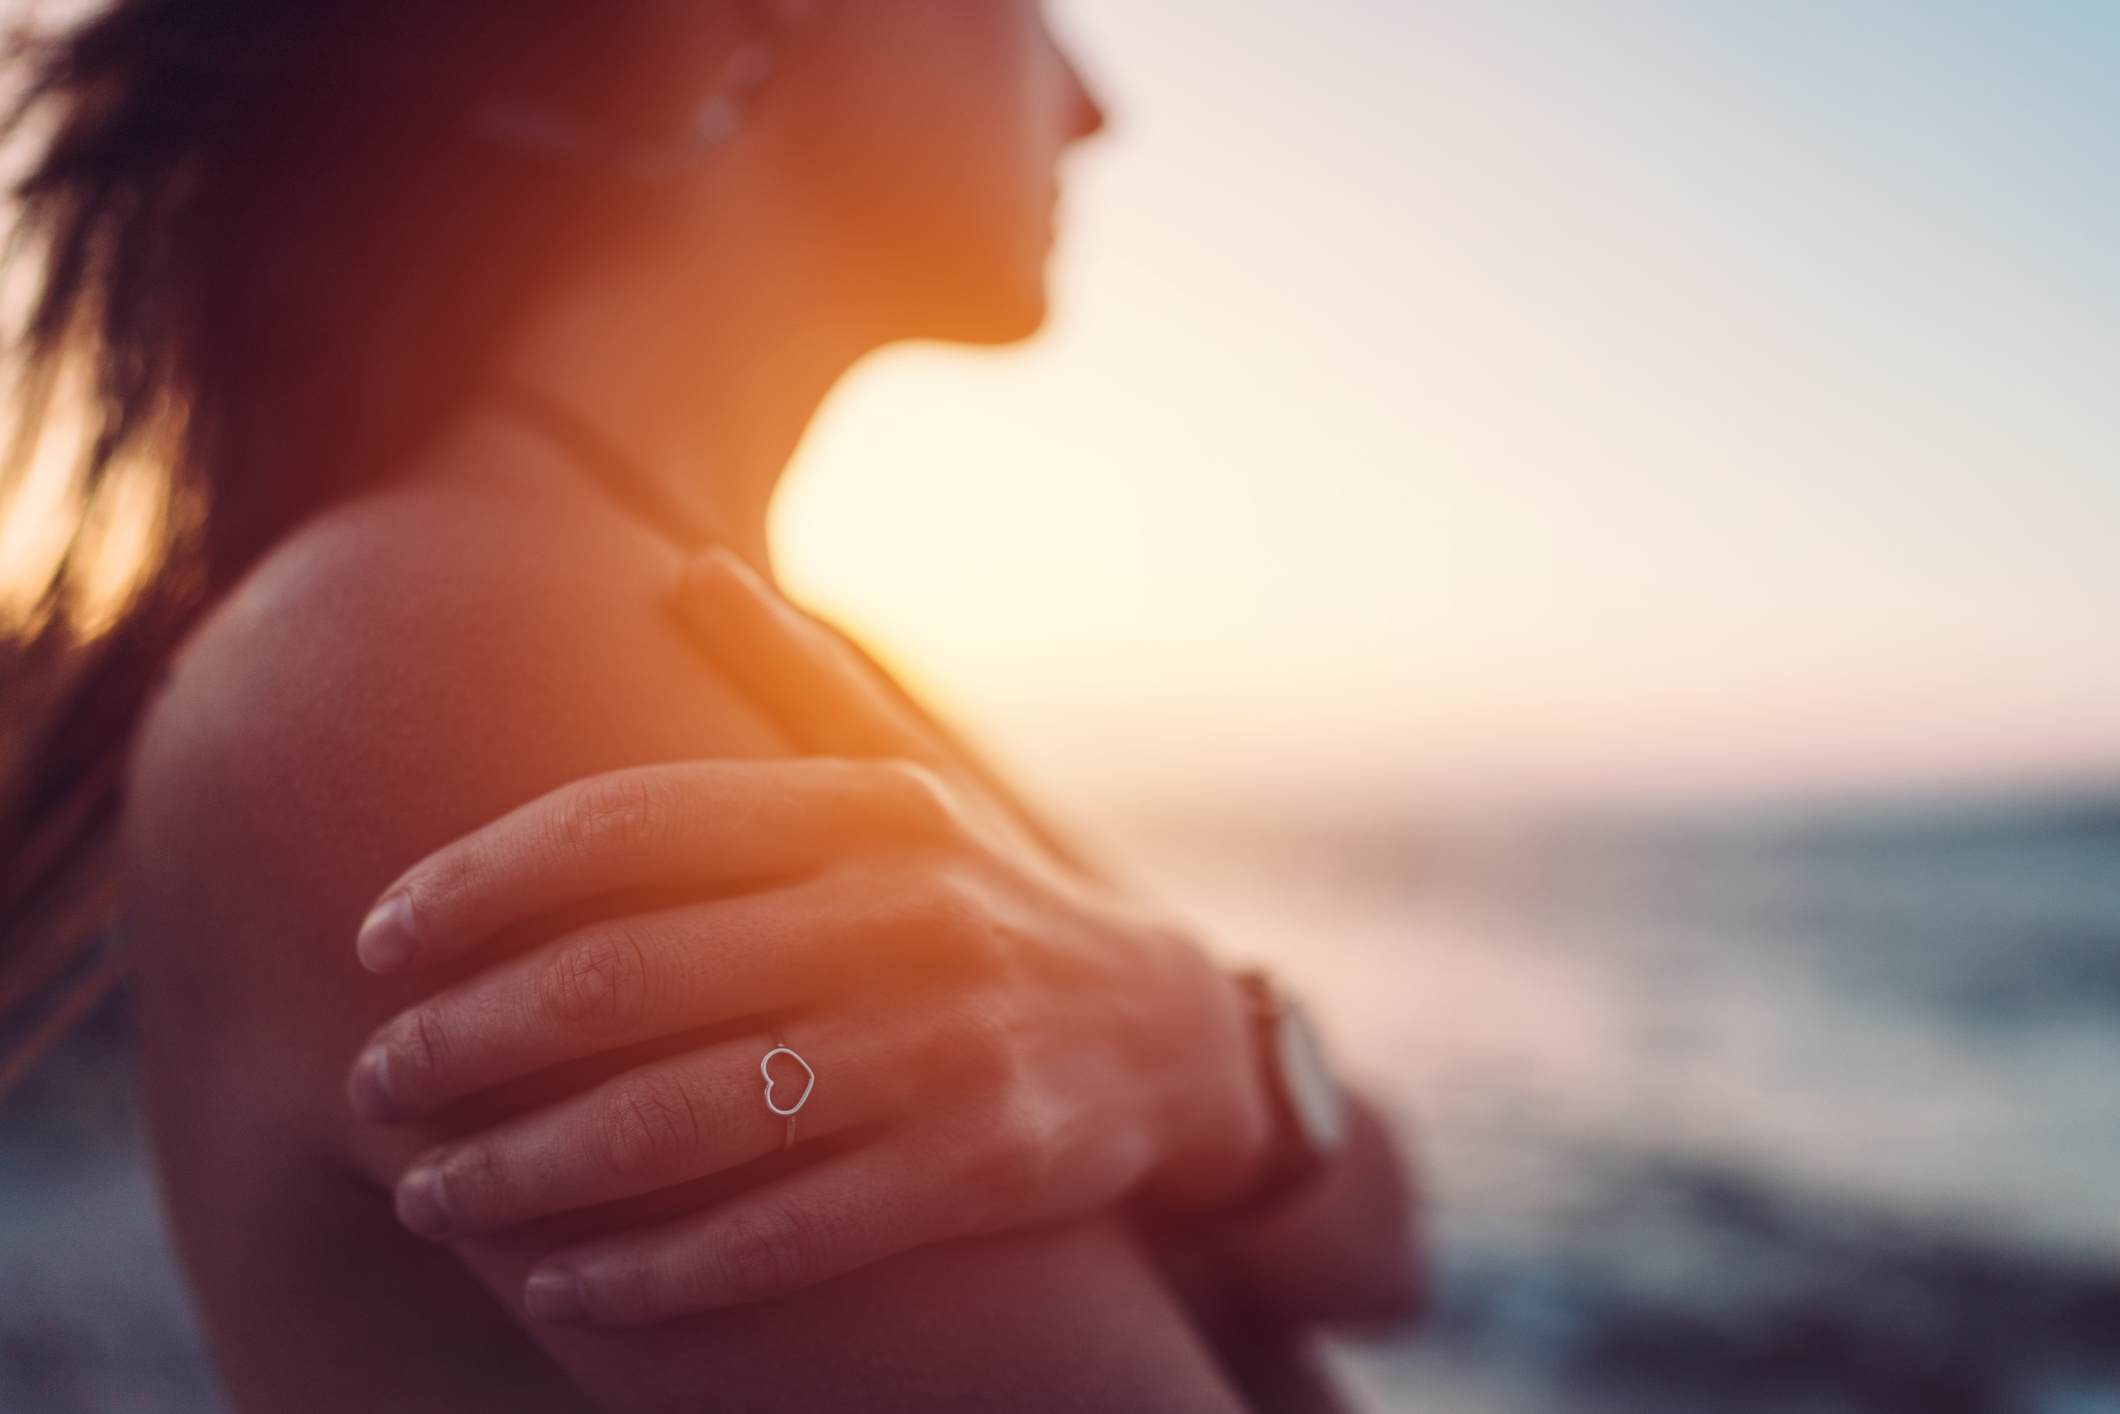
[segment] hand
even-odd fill
[[[1140,1191],[1204,1203],[1243,1189],[1268,1133],[1242,1008],[1230,984],[1196,946],[1054,852],[840,640],[784,604],[729,556],[715,555],[688,576],[680,606],[719,662],[810,750],[864,758],[681,764],[625,771],[562,788],[426,859],[387,890],[360,934],[360,957],[377,972],[430,967],[461,956],[509,925],[621,890],[653,889],[706,901],[587,925],[441,992],[381,1027],[348,1079],[355,1110],[374,1122],[408,1121],[545,1067],[707,1027],[736,1026],[739,1036],[635,1068],[571,1098],[421,1155],[396,1188],[400,1218],[428,1238],[453,1241],[729,1170],[781,1148],[788,1131],[767,1106],[760,1061],[780,1037],[815,1070],[815,1089],[797,1117],[797,1141],[831,1140],[819,1161],[674,1223],[616,1235],[549,1257],[530,1275],[525,1304],[544,1318],[626,1326],[782,1294],[912,1247],[1093,1212]],[[785,1057],[775,1062],[775,1100],[789,1106],[803,1077]]]

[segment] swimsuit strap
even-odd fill
[[[697,549],[720,539],[707,517],[609,439],[589,421],[559,399],[528,382],[504,378],[489,384],[481,397],[496,410],[543,437],[584,470],[623,507],[652,528],[689,549]]]
[[[685,550],[699,550],[722,538],[700,513],[672,493],[642,465],[557,398],[527,383],[504,379],[491,384],[483,395],[494,407],[538,433],[591,474],[593,480],[652,531],[676,539]],[[792,603],[788,606],[837,639],[861,661],[888,694],[928,729],[972,776],[1041,844],[1057,858],[1089,875],[1099,873],[1093,864],[1041,820],[968,741],[919,701],[866,647],[841,628]]]

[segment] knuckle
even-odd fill
[[[931,1049],[923,1059],[924,1068],[960,1100],[962,1115],[952,1138],[957,1187],[977,1210],[1009,1220],[1039,1206],[1069,1148],[1068,1105],[1057,1100],[1036,1056],[1005,1008],[989,998],[963,1002],[929,1028]]]
[[[621,1240],[598,1251],[584,1273],[592,1292],[591,1304],[599,1319],[624,1324],[637,1324],[666,1318],[681,1309],[673,1298],[682,1294],[681,1271],[669,1271],[673,1254],[662,1248],[641,1242]]]
[[[547,963],[539,980],[539,1002],[545,1018],[563,1034],[603,1040],[639,1023],[648,999],[648,949],[635,933],[622,925],[607,925],[562,946]]]
[[[953,871],[938,871],[921,889],[913,910],[915,931],[931,953],[959,972],[985,974],[999,967],[1002,954],[1001,935],[986,901],[968,879]]]
[[[801,1209],[783,1204],[764,1206],[733,1219],[721,1235],[715,1252],[720,1277],[728,1295],[737,1300],[764,1299],[803,1285],[821,1234]]]
[[[954,815],[941,780],[927,767],[906,759],[888,759],[873,764],[876,788],[886,811],[893,819],[919,833],[933,834],[947,831],[954,824]]]
[[[677,809],[672,788],[652,772],[629,771],[606,776],[587,783],[567,796],[555,819],[556,843],[565,852],[578,852],[597,857],[620,856],[644,849],[664,836]]]
[[[423,1004],[406,1013],[398,1022],[389,1044],[391,1085],[401,1101],[423,1102],[438,1091],[446,1090],[452,1058],[452,1044],[447,1025],[438,1007]]]
[[[489,1225],[505,1216],[509,1206],[509,1189],[505,1167],[489,1144],[469,1142],[447,1156],[442,1165],[450,1206],[460,1221],[479,1226]]]
[[[1004,1107],[988,1124],[987,1142],[981,1147],[970,1180],[975,1190],[1006,1206],[1018,1207],[1035,1203],[1047,1185],[1058,1149],[1058,1135],[1038,1107],[1018,1102]]]
[[[697,1150],[703,1133],[699,1115],[685,1086],[677,1077],[658,1070],[645,1070],[619,1079],[609,1089],[605,1122],[605,1152],[612,1169],[631,1184],[650,1185],[683,1174]]]
[[[920,1067],[957,1092],[977,1101],[981,1109],[999,1109],[1024,1092],[1029,1079],[1020,1041],[994,1007],[977,998],[960,998],[953,1004],[931,1014],[920,1051]]]
[[[464,903],[477,897],[482,881],[492,867],[488,849],[481,842],[475,846],[465,845],[451,846],[418,866],[402,880],[402,893],[414,918],[424,921],[439,917],[446,918]]]
[[[967,1024],[970,1043],[968,1049],[988,1081],[1003,1095],[1020,1094],[1028,1078],[1020,1038],[1006,1017],[991,1005],[972,1008]]]

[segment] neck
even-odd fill
[[[664,258],[638,259],[598,271],[574,283],[536,317],[499,368],[502,377],[556,402],[655,485],[651,499],[666,507],[660,528],[683,543],[721,543],[770,578],[766,516],[779,478],[825,394],[852,363],[873,346],[817,296],[818,282],[804,278],[786,243],[698,240]]]

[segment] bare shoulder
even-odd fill
[[[769,753],[776,745],[687,642],[661,602],[675,574],[676,553],[616,514],[567,516],[564,504],[513,504],[484,488],[445,484],[396,489],[336,510],[280,547],[211,616],[182,653],[142,735],[135,766],[137,810],[144,829],[174,815],[195,829],[197,813],[168,798],[171,787],[198,789],[201,771],[266,813],[275,839],[304,809],[328,805],[354,836],[373,817],[440,830],[479,822],[436,817],[535,793],[588,770],[675,755]]]
[[[698,756],[771,754],[773,735],[710,669],[663,606],[676,554],[618,513],[535,495],[513,499],[489,485],[440,482],[389,490],[333,511],[280,546],[194,633],[140,731],[125,825],[146,1084],[172,1223],[239,1407],[575,1410],[580,1397],[458,1260],[404,1235],[391,1216],[385,1181],[420,1138],[359,1127],[342,1101],[344,1071],[370,1030],[435,982],[373,978],[357,966],[351,944],[362,913],[388,880],[432,849],[565,781],[625,765]],[[343,1340],[401,1352],[389,1365],[325,1349]],[[339,1371],[330,1392],[304,1385],[318,1368]]]
[[[776,739],[691,645],[663,602],[676,570],[676,553],[619,513],[545,491],[512,499],[488,485],[440,481],[393,489],[338,509],[288,540],[215,611],[183,651],[138,740],[127,823],[137,931],[147,978],[227,976],[211,995],[185,986],[186,1018],[233,1012],[246,1028],[296,1013],[316,1063],[342,1067],[362,1032],[401,999],[353,966],[350,943],[362,912],[384,883],[429,851],[564,782],[618,767],[691,757],[772,754]],[[336,1074],[320,1093],[336,1110]]]

